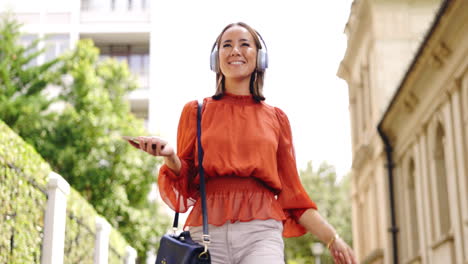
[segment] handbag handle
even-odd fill
[[[205,176],[203,167],[202,165],[204,152],[201,143],[201,115],[202,103],[198,102],[197,113],[197,134],[198,158],[200,182],[200,189],[202,209],[203,225],[203,233],[202,240],[205,247],[205,252],[207,251],[208,245],[210,243],[210,239],[208,227],[208,220],[206,200]],[[173,224],[173,229],[177,231],[178,225],[179,213],[176,211]]]

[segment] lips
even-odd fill
[[[233,65],[242,65],[246,63],[245,61],[230,61],[232,62],[228,62],[228,64]]]

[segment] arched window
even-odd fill
[[[464,149],[465,173],[465,190],[468,190],[468,136],[468,74],[465,74],[465,76],[462,85],[462,112],[463,124],[465,124],[461,126],[464,145]],[[468,211],[468,207],[464,209]],[[468,249],[467,251],[468,254]],[[468,244],[467,247],[468,248]]]
[[[434,158],[435,172],[436,198],[435,202],[436,202],[438,206],[438,213],[437,213],[439,220],[439,229],[438,236],[445,234],[450,230],[451,224],[449,206],[446,169],[445,152],[444,148],[445,144],[445,132],[442,125],[439,123],[436,128],[435,149]]]
[[[415,173],[415,167],[414,160],[411,158],[408,165],[407,172],[406,189],[407,195],[407,199],[408,216],[409,218],[407,222],[409,226],[408,230],[409,236],[410,245],[408,245],[410,248],[409,252],[411,252],[409,257],[413,257],[419,254],[420,247],[419,246],[419,234],[418,229],[419,225],[418,218],[418,211],[416,190]]]

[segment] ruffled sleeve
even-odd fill
[[[309,197],[302,185],[297,169],[294,149],[292,139],[292,134],[289,121],[285,113],[280,108],[275,108],[280,125],[280,132],[278,149],[277,154],[278,170],[278,174],[281,181],[282,189],[278,196],[278,201],[282,207],[286,217],[283,234],[284,237],[294,237],[303,235],[307,232],[305,228],[297,222],[298,220],[306,210],[312,208],[317,209],[316,205]]]
[[[195,156],[196,131],[197,127],[197,101],[193,101],[186,104],[183,109],[178,126],[177,139],[177,154],[181,162],[181,169],[179,175],[176,175],[165,163],[160,169],[158,179],[158,185],[160,194],[163,200],[169,207],[178,212],[185,213],[195,202],[198,194],[195,182],[194,183],[197,172],[194,162]]]

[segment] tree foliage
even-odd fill
[[[337,231],[344,240],[351,246],[352,242],[351,217],[351,205],[349,201],[349,178],[347,175],[338,181],[334,167],[326,163],[322,163],[317,170],[313,169],[312,162],[309,162],[306,169],[300,171],[302,183],[307,192],[317,205],[320,213]],[[285,239],[285,250],[287,259],[289,264],[310,264],[315,263],[312,254],[310,246],[316,242],[320,242],[317,238],[309,234],[300,237]],[[326,249],[324,253],[321,257],[321,263],[333,263],[332,257]]]
[[[21,35],[19,31],[21,25],[15,22],[9,14],[3,17],[0,21],[0,109],[1,119],[16,131],[18,131],[21,124],[36,125],[42,113],[49,107],[53,100],[49,100],[43,95],[46,88],[49,83],[58,78],[58,72],[51,70],[58,62],[58,58],[41,65],[31,65],[38,56],[45,51],[44,49],[38,50],[36,48],[40,39],[35,40],[27,46],[19,45]]]
[[[168,225],[168,219],[157,212],[157,204],[148,201],[148,194],[156,178],[155,170],[160,163],[157,159],[135,149],[121,139],[121,135],[144,135],[149,133],[144,129],[143,122],[131,115],[129,105],[125,97],[131,91],[137,88],[136,81],[129,72],[126,63],[119,63],[113,59],[99,60],[99,51],[90,40],[82,40],[77,43],[76,48],[53,60],[40,65],[30,65],[32,61],[44,52],[41,50],[34,52],[37,41],[26,47],[19,44],[20,34],[20,25],[7,16],[0,24],[0,118],[32,145],[51,165],[53,169],[59,173],[93,205],[113,226],[117,228],[138,251],[140,257],[144,257],[155,237],[160,235]],[[52,91],[58,91],[54,97]]]

